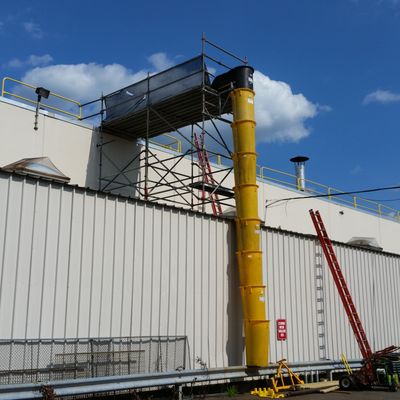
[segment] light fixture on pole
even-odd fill
[[[35,115],[34,128],[35,131],[39,130],[38,129],[38,118],[39,108],[42,97],[46,99],[49,97],[50,93],[50,91],[42,87],[37,87],[35,91],[35,92],[37,95],[37,99]]]

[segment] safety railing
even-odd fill
[[[400,222],[400,211],[374,201],[357,196],[346,195],[336,196],[335,194],[343,193],[343,191],[308,179],[303,179],[306,186],[305,192],[318,195],[327,195],[328,199],[334,202],[343,204],[375,214],[389,218]],[[257,165],[257,177],[268,180],[289,187],[300,190],[302,182],[294,175],[286,172],[263,166]],[[61,113],[79,120],[82,119],[82,104],[76,100],[66,97],[52,91],[49,95],[74,107],[77,111],[75,112],[41,102],[40,107]],[[13,97],[31,104],[37,105],[37,101],[12,91],[6,89],[7,82],[22,86],[34,92],[36,87],[25,82],[10,77],[6,77],[2,79],[1,92],[1,96]],[[169,134],[164,134],[155,139],[151,139],[150,142],[167,149],[180,153],[182,152],[182,142],[177,138]],[[209,154],[210,161],[218,165],[222,165],[222,156],[218,154]],[[167,138],[170,140],[164,141],[158,138]]]
[[[305,188],[304,192],[310,195],[326,195],[328,200],[337,203],[342,204],[362,210],[400,222],[400,211],[372,200],[366,199],[362,197],[350,195],[342,195],[338,196],[335,194],[341,194],[345,191],[307,179],[304,179]],[[293,174],[261,165],[257,165],[257,177],[263,179],[274,182],[293,189],[301,190],[302,186],[301,180]],[[180,140],[171,135],[165,134],[164,136],[171,138],[174,141],[168,144],[162,143],[155,139],[150,141],[162,147],[178,152],[182,152],[182,144]],[[222,167],[222,160],[224,157],[216,153],[209,153],[210,162]]]
[[[215,164],[219,166],[222,165],[222,160],[223,156],[219,154],[213,154],[209,153],[209,158],[210,162]]]
[[[79,120],[82,118],[82,107],[81,103],[77,101],[61,95],[57,93],[50,91],[50,97],[55,98],[62,101],[66,103],[64,108],[56,107],[56,106],[47,104],[42,101],[40,103],[41,108],[47,109],[75,118]],[[8,90],[6,89],[7,82],[15,84],[18,87],[28,88],[28,89],[33,91],[32,94],[34,94],[37,87],[27,83],[10,77],[6,77],[2,79],[1,92],[1,96],[5,96],[19,99],[28,103],[33,104],[36,106],[38,102],[37,101],[25,96],[20,93]],[[71,107],[75,111],[71,111]]]
[[[171,150],[181,153],[182,151],[182,143],[180,140],[173,136],[169,134],[163,134],[157,137],[158,138],[167,138],[171,140],[166,143],[165,143],[161,141],[154,138],[150,140],[149,141],[149,142],[157,145],[158,146]]]
[[[337,196],[337,194],[342,194],[344,191],[316,182],[308,179],[304,179],[305,188],[302,192],[311,195],[326,195],[326,198],[333,202],[346,205],[358,209],[362,210],[400,222],[400,211],[379,203],[375,201],[352,195],[343,195]],[[299,190],[301,190],[301,180],[292,174],[264,166],[257,166],[257,175],[259,178],[278,183],[279,184]]]

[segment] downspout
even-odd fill
[[[246,366],[263,367],[268,366],[269,335],[269,322],[266,318],[266,290],[263,284],[262,263],[262,252],[260,248],[260,219],[258,215],[258,186],[256,182],[256,162],[255,129],[256,125],[254,111],[253,68],[249,66],[240,66],[230,71],[233,77],[233,90],[229,93],[232,102],[233,116],[232,130],[234,145],[234,152],[232,156],[234,168],[235,184],[234,190],[237,214],[236,219],[236,235],[237,247],[236,256],[239,269],[246,351]]]

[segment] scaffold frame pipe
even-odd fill
[[[137,151],[122,161],[117,158],[109,134],[132,140],[130,136],[124,137],[123,132],[114,131],[108,126],[103,126],[107,112],[104,100],[112,94],[105,95],[100,99],[101,109],[98,113],[101,117],[99,150],[99,189],[117,194],[122,191],[132,196],[158,202],[173,204],[209,213],[213,203],[209,198],[218,195],[218,203],[228,209],[234,206],[234,201],[223,193],[222,183],[227,179],[232,169],[230,143],[225,141],[223,135],[223,126],[232,123],[229,94],[231,88],[215,89],[210,84],[208,67],[205,62],[211,61],[213,65],[222,65],[219,61],[221,56],[244,64],[246,60],[206,39],[203,33],[201,53],[202,79],[198,97],[201,119],[189,123],[185,129],[181,128],[186,117],[179,115],[171,109],[161,109],[148,101],[150,92],[148,88],[144,106],[143,117],[145,132],[143,136],[137,138]],[[158,146],[152,143],[153,131],[160,123],[181,143],[178,150],[163,148],[169,155],[158,158],[155,150]],[[211,174],[201,169],[194,140],[194,133],[203,135],[207,142],[202,144],[201,153],[217,157],[219,164],[221,158],[227,161],[226,167],[213,169]],[[214,191],[204,196],[199,195],[206,190],[206,185],[198,186],[209,178],[213,180]],[[154,76],[147,76],[147,85]],[[189,160],[190,168],[182,167]],[[170,84],[175,85],[177,80],[172,80]],[[167,132],[169,141],[171,137]],[[191,102],[187,107],[191,107]]]

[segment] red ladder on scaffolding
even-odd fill
[[[198,137],[196,133],[194,133],[194,140],[195,146],[197,150],[200,166],[203,173],[205,183],[215,185],[218,183],[214,179],[209,160],[208,153],[200,144]],[[219,199],[217,194],[210,193],[209,197],[210,199],[213,212],[214,215],[218,215],[222,214],[222,209],[220,204]],[[205,192],[203,188],[202,193],[202,200],[204,203],[205,196]]]
[[[372,350],[363,327],[346,282],[343,275],[331,241],[326,230],[319,211],[309,210],[313,223],[323,250],[335,283],[357,341],[362,355],[364,359],[369,359],[373,354]]]

